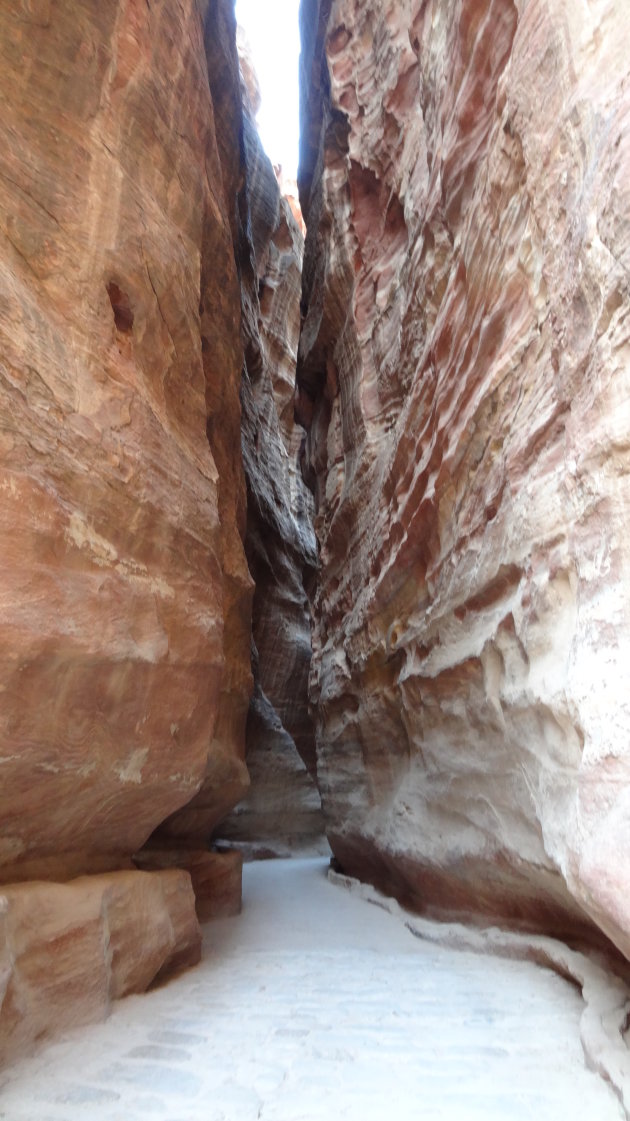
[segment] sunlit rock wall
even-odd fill
[[[303,0],[301,192],[307,231],[296,412],[309,433],[303,470],[315,492],[321,572],[315,604],[312,700],[317,706],[318,771],[332,847],[346,870],[377,881],[416,907],[490,913],[560,931],[599,927],[630,955],[630,580],[630,195],[630,10],[612,0],[386,0]]]

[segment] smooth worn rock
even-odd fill
[[[252,583],[243,550],[247,499],[240,451],[241,295],[234,249],[233,216],[237,203],[241,98],[232,3],[145,4],[144,0],[121,0],[101,5],[79,0],[31,4],[0,1],[0,81],[4,106],[0,126],[0,596],[0,882],[20,885],[6,890],[9,951],[0,1035],[21,1048],[52,1028],[102,1015],[110,998],[142,988],[170,964],[192,959],[197,931],[188,875],[174,871],[152,877],[125,870],[109,881],[97,873],[133,868],[131,857],[156,830],[185,844],[203,841],[248,788],[244,730],[252,685],[250,657]],[[72,884],[18,883],[49,879]],[[196,795],[193,808],[174,817]]]
[[[303,470],[315,492],[321,573],[315,600],[311,697],[317,712],[318,771],[331,843],[344,869],[376,882],[416,907],[488,912],[545,929],[587,932],[598,927],[630,956],[629,703],[626,681],[630,649],[630,403],[629,230],[630,117],[627,8],[610,0],[584,5],[578,0],[412,0],[408,3],[303,0],[301,193],[307,227],[296,415],[309,432]]]
[[[200,790],[161,826],[157,836],[162,844],[205,844],[215,827],[246,792],[250,782],[245,762],[247,713],[252,689],[250,657],[252,582],[243,550],[247,502],[240,443],[241,413],[239,396],[243,366],[243,348],[241,330],[241,282],[236,265],[240,252],[237,214],[242,194],[240,139],[242,110],[240,74],[236,46],[236,27],[232,0],[209,0],[205,17],[204,44],[211,100],[210,122],[213,126],[206,149],[207,180],[210,185],[202,232],[199,318],[200,344],[205,378],[206,432],[219,477],[218,492],[222,586],[224,664],[213,737]]]
[[[190,879],[186,872],[174,870],[149,874],[136,871],[87,876],[66,884],[35,882],[3,887],[0,899],[0,1061],[5,1062],[25,1053],[35,1042],[73,1027],[106,1017],[112,1001],[133,992],[143,991],[154,982],[200,960],[201,936]]]
[[[0,191],[2,262],[0,393],[2,404],[0,515],[2,611],[0,625],[0,756],[2,764],[0,863],[4,880],[69,874],[120,865],[167,815],[192,798],[208,770],[217,777],[205,835],[246,789],[244,726],[251,681],[248,662],[250,583],[238,530],[244,515],[244,487],[237,447],[230,446],[229,474],[209,446],[207,428],[239,432],[238,385],[242,361],[238,334],[240,300],[199,15],[195,5],[94,4],[66,0],[50,8],[4,3],[0,5],[3,99]],[[241,718],[223,714],[225,692],[240,699]],[[201,352],[206,335],[213,340],[210,356]]]
[[[134,863],[145,871],[173,868],[183,869],[190,875],[195,898],[196,913],[200,924],[212,919],[235,916],[240,913],[242,902],[242,875],[243,857],[239,851],[175,850],[145,849],[134,857]]]

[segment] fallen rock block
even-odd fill
[[[128,871],[85,877],[64,884],[43,882],[23,883],[5,887],[0,896],[0,1062],[20,1056],[49,1035],[107,1017],[113,999],[146,990],[150,985],[200,960],[201,932],[196,918],[190,877],[182,870],[174,869],[152,873]]]

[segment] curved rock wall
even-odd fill
[[[244,522],[244,480],[225,486],[207,440],[207,424],[239,430],[240,302],[199,15],[194,4],[153,6],[129,2],[102,6],[68,1],[54,6],[2,5],[2,52],[5,101],[0,184],[3,246],[2,343],[2,484],[0,495],[2,593],[0,863],[5,877],[39,874],[50,865],[62,871],[88,871],[133,853],[166,815],[188,801],[200,785],[215,738],[226,674],[237,678],[247,711],[248,642],[242,666],[227,665],[224,620],[234,573],[241,589],[237,611],[247,632],[250,586],[237,525]],[[227,769],[244,786],[242,733],[220,745]],[[212,338],[213,353],[202,353],[205,335]],[[212,271],[201,260],[212,244]]]
[[[630,647],[630,403],[629,230],[630,113],[627,9],[611,0],[411,0],[397,1],[303,0],[301,192],[307,230],[296,414],[309,433],[303,470],[315,493],[322,570],[314,607],[314,657],[310,692],[317,707],[318,772],[332,847],[346,870],[371,879],[416,907],[495,914],[561,932],[599,927],[630,956],[629,703],[626,681]]]

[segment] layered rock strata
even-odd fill
[[[253,120],[258,96],[255,77],[245,55],[243,67],[245,113],[243,127],[246,194],[244,210],[249,219],[241,235],[241,271],[246,368],[242,386],[242,445],[248,497],[245,546],[249,569],[255,583],[252,626],[252,667],[255,686],[247,723],[247,760],[252,783],[250,792],[231,817],[220,825],[219,836],[268,853],[311,845],[323,836],[321,802],[315,782],[315,750],[314,731],[308,707],[308,679],[311,652],[308,589],[313,587],[317,561],[316,544],[312,526],[312,498],[304,483],[297,463],[303,434],[293,419],[293,398],[299,333],[303,236],[289,199],[282,194],[274,169],[262,148]]]
[[[159,826],[162,845],[198,846],[246,790],[245,725],[251,689],[250,644],[252,583],[243,551],[247,495],[240,454],[241,294],[234,250],[240,182],[240,92],[232,5],[226,0],[172,4],[127,0],[97,6],[85,0],[18,4],[0,1],[0,49],[3,110],[0,126],[0,599],[0,882],[5,884],[8,961],[0,1021],[0,1039],[30,1040],[54,1027],[101,1013],[110,998],[129,990],[128,971],[135,991],[177,961],[188,961],[199,936],[188,872],[121,872]],[[81,996],[92,962],[97,993]],[[26,920],[41,910],[51,921]]]
[[[630,956],[629,705],[625,674],[630,654],[630,403],[629,228],[630,113],[627,9],[611,0],[428,0],[378,4],[370,0],[303,0],[301,194],[307,229],[296,414],[308,433],[304,470],[316,496],[321,575],[314,606],[314,656],[310,695],[317,708],[318,773],[333,850],[347,872],[372,880],[417,908],[489,913],[562,933],[600,928]]]
[[[172,12],[166,5],[122,4],[100,8],[67,0],[44,17],[41,7],[3,5],[3,72],[7,88],[0,186],[3,242],[2,357],[2,678],[2,865],[6,880],[52,868],[67,872],[117,865],[172,811],[191,799],[216,755],[221,776],[244,788],[242,728],[223,733],[220,696],[230,687],[239,692],[243,727],[249,693],[248,618],[251,585],[237,529],[244,529],[245,491],[233,446],[223,456],[218,437],[212,454],[206,430],[239,434],[240,299],[199,16],[192,2]]]

